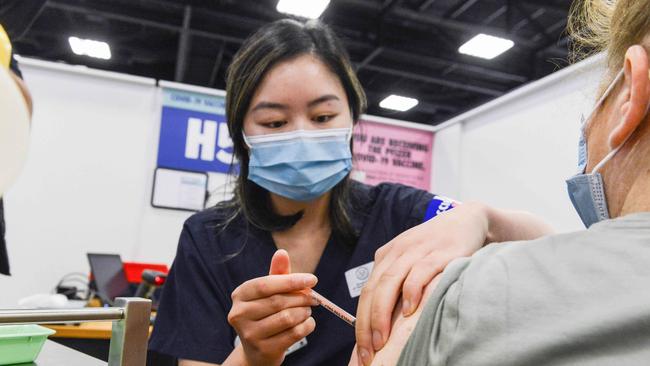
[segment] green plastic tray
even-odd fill
[[[55,331],[38,325],[33,325],[8,325],[0,326],[0,365],[9,365],[23,363],[29,363],[34,361],[38,355],[47,337],[55,333]]]

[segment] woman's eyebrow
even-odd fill
[[[314,106],[328,101],[335,100],[341,100],[335,95],[331,94],[327,94],[320,97],[309,102],[307,105],[310,108]]]
[[[251,109],[251,113],[252,112],[262,109],[277,109],[284,110],[288,109],[287,105],[282,104],[278,103],[268,102],[260,102]]]
[[[284,110],[288,109],[288,106],[284,104],[271,102],[260,102],[254,106],[250,111],[253,112],[262,109],[275,109]],[[307,106],[311,108],[316,105],[329,101],[334,100],[341,100],[335,95],[331,94],[327,94],[320,97],[309,102],[308,102]]]

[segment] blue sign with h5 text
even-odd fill
[[[230,138],[226,122],[224,106],[225,102],[223,97],[171,89],[163,89],[163,101],[157,165],[161,167],[184,170],[207,172],[229,173],[233,157],[233,144]]]

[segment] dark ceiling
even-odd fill
[[[566,65],[567,39],[564,33],[570,0],[332,0],[321,19],[332,26],[343,39],[369,98],[368,113],[429,124],[436,124],[531,81],[547,75]],[[277,0],[242,1],[230,0],[48,0],[27,31],[19,38],[14,40],[14,48],[20,55],[50,60],[61,60],[71,64],[84,64],[91,67],[223,89],[225,70],[243,40],[263,24],[286,16],[275,11]],[[516,45],[506,53],[490,61],[459,54],[457,48],[480,32],[512,39]],[[104,40],[110,44],[113,57],[107,61],[73,55],[66,39],[72,35],[84,38]],[[393,112],[379,108],[378,102],[389,94],[399,94],[420,99],[419,105],[407,112]]]

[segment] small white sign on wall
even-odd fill
[[[152,206],[160,208],[194,211],[199,211],[205,208],[206,197],[208,181],[208,174],[201,172],[194,172],[162,168],[157,168],[155,172],[152,196]]]

